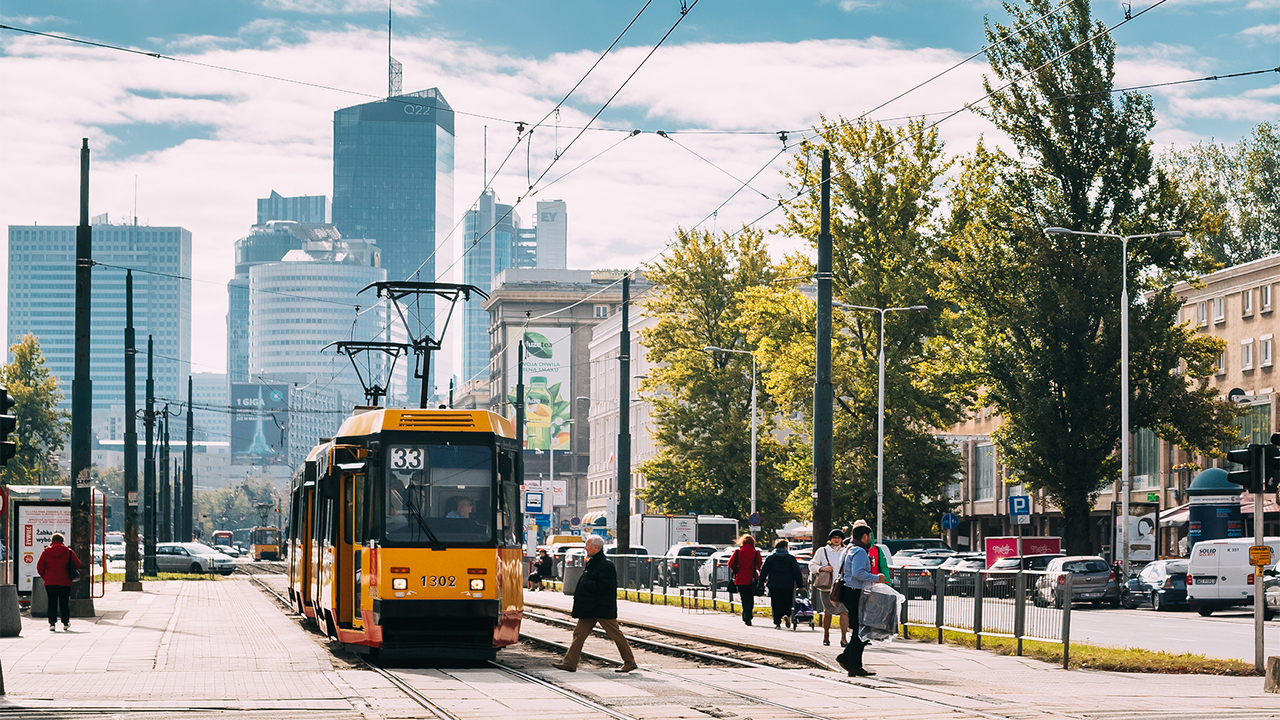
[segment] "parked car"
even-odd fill
[[[990,568],[984,588],[984,595],[1007,598],[1013,596],[1017,581],[1016,574],[1018,570],[1043,572],[1054,558],[1064,557],[1061,553],[1020,556],[1011,556],[999,559]],[[1041,575],[1037,574],[1027,579],[1027,589],[1033,591]]]
[[[730,581],[727,563],[734,550],[734,548],[720,550],[707,557],[707,561],[701,565],[698,572],[700,585],[711,586],[713,567],[716,588],[724,588]]]
[[[630,544],[628,555],[649,555],[648,551],[644,546]],[[609,556],[617,554],[617,543],[606,545],[603,549],[604,553]]]
[[[189,573],[195,574],[218,573],[230,576],[235,570],[235,563],[234,559],[203,544],[194,542],[186,543],[161,543],[156,546],[157,571],[164,572]]]
[[[719,551],[716,547],[708,545],[700,545],[692,543],[680,543],[670,547],[666,554],[667,585],[672,586],[679,586],[700,584],[700,568],[707,563],[707,559]]]
[[[907,599],[918,597],[928,600],[932,598],[936,587],[931,568],[925,566],[919,558],[913,555],[897,555],[892,559],[891,569],[894,575],[890,582],[895,583],[899,582],[900,573],[906,572],[907,582]]]
[[[553,568],[555,578],[563,578],[564,575],[563,570],[566,553],[571,549],[575,548],[583,550],[585,556],[585,541],[579,540],[576,542],[564,542],[554,543],[549,546],[548,553],[553,559]]]
[[[1132,609],[1149,604],[1154,610],[1161,611],[1187,605],[1186,578],[1188,571],[1189,561],[1185,559],[1157,560],[1148,564],[1136,575],[1123,584],[1121,588],[1121,606]]]
[[[976,582],[985,568],[985,555],[980,554],[976,556],[960,559],[944,571],[946,575],[945,581],[945,592],[947,596],[969,596],[974,594]]]
[[[1098,556],[1068,556],[1053,558],[1046,568],[1046,573],[1037,580],[1033,603],[1042,607],[1046,606],[1063,607],[1064,600],[1071,603],[1089,601],[1099,605],[1106,602],[1117,608],[1120,603],[1120,592],[1116,574],[1104,559]],[[1070,599],[1065,598],[1066,577],[1069,573],[1072,577],[1072,590]]]
[[[1217,610],[1240,606],[1252,606],[1254,602],[1255,586],[1255,572],[1248,559],[1248,548],[1254,543],[1250,537],[1201,541],[1194,546],[1188,566],[1187,593],[1188,604],[1201,615],[1207,617]],[[1273,557],[1280,556],[1280,537],[1266,537],[1263,544],[1271,547]],[[1264,609],[1264,617],[1269,620],[1276,614],[1269,606]]]

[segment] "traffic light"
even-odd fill
[[[0,385],[0,466],[4,465],[16,455],[16,442],[9,439],[10,435],[17,427],[17,417],[11,413],[15,400],[8,395],[6,386]]]
[[[1246,492],[1255,493],[1259,492],[1263,486],[1264,460],[1266,446],[1252,442],[1245,448],[1228,451],[1227,459],[1242,466],[1242,470],[1228,472],[1228,480],[1243,487]]]
[[[1264,491],[1270,493],[1280,491],[1280,433],[1272,433],[1270,440],[1270,444],[1264,447],[1265,460],[1264,485]]]

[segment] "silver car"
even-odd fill
[[[223,575],[231,575],[235,569],[234,559],[200,543],[190,542],[188,543],[161,543],[156,545],[156,562],[158,571],[163,572],[201,574],[219,573]]]

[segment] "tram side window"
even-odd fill
[[[391,542],[492,543],[495,511],[491,495],[493,483],[493,449],[480,445],[394,445],[387,449],[386,466],[384,537]]]

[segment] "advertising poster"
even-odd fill
[[[1158,525],[1159,504],[1146,502],[1130,502],[1128,522],[1129,544],[1129,561],[1133,563],[1146,563],[1156,560],[1156,529]],[[1112,509],[1115,532],[1113,559],[1118,560],[1123,557],[1122,544],[1122,530],[1123,526],[1121,522],[1122,504],[1118,502],[1112,502]]]
[[[545,450],[567,451],[570,447],[570,423],[572,404],[570,380],[571,332],[569,328],[539,327],[524,330],[525,354],[524,365],[526,416],[525,450]],[[514,404],[516,371],[519,355],[518,343],[512,343],[509,348],[510,385],[509,400]]]
[[[1056,554],[1061,552],[1061,538],[1053,536],[1040,536],[1030,537],[1005,536],[1001,537],[988,537],[984,539],[986,559],[986,567],[990,567],[999,559],[1018,556],[1019,539],[1021,540],[1022,556],[1049,554]]]
[[[231,443],[232,465],[274,465],[287,463],[287,428],[289,417],[289,386],[281,384],[244,383],[231,383],[231,404],[234,410],[231,426]]]
[[[18,592],[28,593],[32,591],[33,579],[38,576],[36,566],[41,553],[50,543],[51,536],[56,532],[60,532],[68,538],[70,534],[70,505],[54,506],[43,504],[38,506],[32,505],[19,505],[17,509],[17,586]]]

